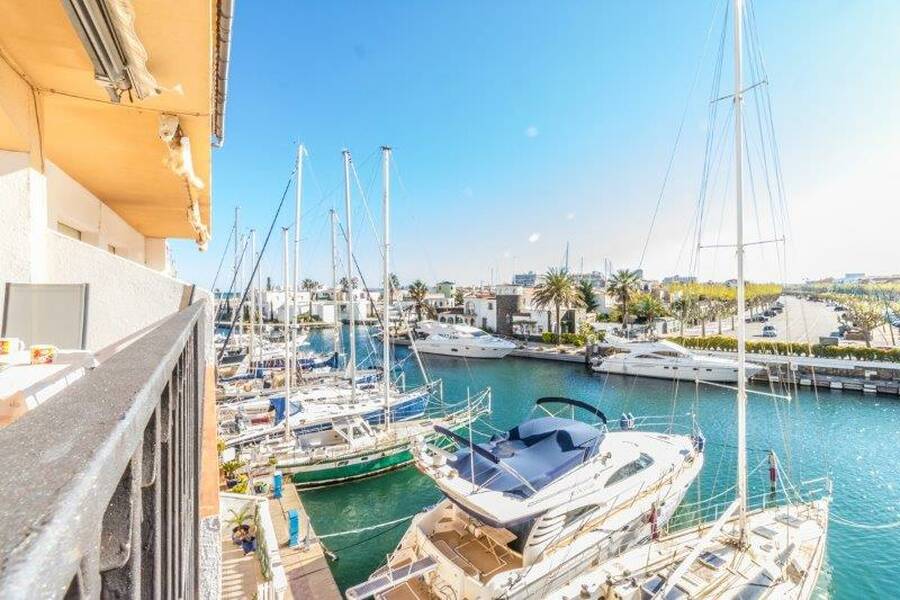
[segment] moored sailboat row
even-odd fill
[[[279,374],[284,385],[281,389],[245,387],[260,392],[249,397],[245,394],[224,398],[219,410],[220,432],[225,448],[232,448],[236,458],[249,466],[269,465],[291,477],[299,487],[314,487],[339,483],[376,475],[412,463],[411,445],[427,441],[441,444],[444,437],[436,428],[452,432],[491,412],[490,389],[455,404],[445,402],[440,381],[427,380],[419,387],[407,388],[403,377],[395,381],[392,365],[389,327],[382,342],[383,353],[380,368],[360,371],[357,365],[355,310],[349,310],[350,331],[346,369],[339,370],[339,337],[336,333],[334,353],[320,355],[302,350],[305,340],[288,321],[292,312],[285,301],[282,349],[272,344],[255,344],[253,324],[248,337],[252,347],[235,372],[219,380],[224,386],[252,380],[270,382]],[[389,313],[390,188],[389,183],[390,148],[383,148],[384,224],[382,252],[385,282],[381,315]],[[347,280],[353,279],[354,257],[350,183],[351,155],[343,151],[347,255]],[[331,210],[332,240],[332,279],[336,281],[336,213]],[[305,153],[301,145],[297,158],[298,188],[295,212],[300,214],[302,161]],[[290,279],[288,233],[285,229],[283,259],[285,289]],[[299,239],[295,237],[293,283],[298,278]],[[300,223],[296,218],[295,235]]]

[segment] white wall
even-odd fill
[[[488,329],[492,331],[496,331],[497,325],[497,311],[496,298],[465,297],[464,302],[465,312],[474,314],[476,318],[475,327],[480,328]]]
[[[48,281],[55,283],[89,283],[87,348],[96,351],[179,310],[189,284],[170,278],[144,266],[75,240],[50,230],[47,237],[48,247]],[[207,292],[196,290],[195,299]]]
[[[55,232],[59,221],[82,232],[82,242],[89,244],[108,251],[109,246],[115,246],[117,254],[145,265],[145,237],[129,225],[115,212],[75,180],[50,161],[47,160],[45,173],[47,182],[47,227]]]
[[[46,197],[45,179],[36,171],[29,166],[29,154],[0,150],[0,227],[0,308],[2,305],[6,282],[28,282],[45,277],[46,271],[45,249]]]

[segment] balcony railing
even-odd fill
[[[205,352],[204,301],[199,301],[174,315],[36,409],[0,432],[0,598],[194,598],[198,596],[198,493]]]

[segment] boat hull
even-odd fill
[[[481,347],[462,344],[450,346],[443,344],[430,343],[426,340],[416,341],[416,349],[421,353],[425,353],[446,356],[469,358],[497,359],[505,357],[512,352],[515,348],[501,348]]]
[[[413,457],[407,444],[400,446],[350,457],[343,457],[339,460],[303,465],[288,460],[278,463],[277,468],[291,475],[293,483],[299,488],[308,489],[344,483],[378,475],[407,466],[412,462]]]
[[[638,364],[627,364],[620,361],[604,361],[592,367],[593,372],[671,380],[692,381],[704,381],[724,383],[737,383],[738,379],[737,368],[728,366],[701,366],[697,367],[683,366],[673,366]],[[748,368],[748,378],[754,372]]]

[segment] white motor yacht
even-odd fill
[[[480,329],[468,325],[460,324],[442,323],[431,320],[419,322],[416,328],[417,333],[423,337],[415,342],[419,352],[469,358],[503,358],[517,347],[514,343],[490,334]]]
[[[350,600],[372,597],[382,598],[443,597],[475,599],[500,598],[539,598],[564,585],[576,573],[654,535],[668,521],[703,465],[702,444],[697,437],[630,430],[608,432],[603,413],[587,403],[564,398],[541,398],[537,404],[561,403],[591,412],[603,422],[593,425],[574,419],[549,416],[528,420],[486,443],[470,444],[464,437],[445,430],[438,431],[455,440],[460,449],[454,454],[423,443],[413,451],[418,468],[435,482],[446,499],[415,518],[385,567],[375,572],[369,580],[345,592]]]
[[[592,368],[595,372],[690,381],[704,381],[728,383],[736,383],[738,379],[738,362],[734,359],[710,356],[692,352],[682,346],[667,340],[651,341],[630,341],[607,335],[606,342],[611,353],[593,360]],[[748,378],[763,370],[764,366],[748,363],[745,368]]]

